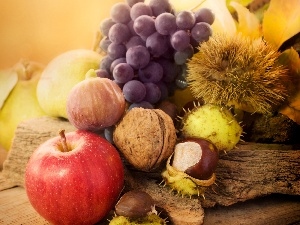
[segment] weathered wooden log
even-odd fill
[[[33,152],[40,144],[44,142],[50,138],[58,135],[59,130],[63,129],[67,132],[76,129],[67,121],[62,119],[58,119],[49,117],[41,117],[43,118],[33,119],[29,120],[22,123],[17,127],[14,139],[10,150],[6,159],[3,164],[3,170],[0,174],[0,191],[15,186],[24,186],[24,176],[26,165],[30,157]]]
[[[158,184],[161,180],[159,173],[153,174],[135,171],[128,167],[127,175],[125,181],[128,189],[143,189],[153,196],[159,208],[165,210],[168,217],[175,224],[201,224],[203,219],[203,211],[202,207],[211,207],[215,205],[229,206],[235,203],[274,193],[293,195],[300,195],[300,147],[296,145],[263,144],[251,143],[238,144],[238,148],[221,155],[216,174],[217,174],[216,185],[211,186],[205,193],[205,198],[183,198],[172,193],[168,187],[163,187]],[[0,190],[15,186],[23,186],[25,166],[33,150],[40,144],[51,137],[57,136],[57,133],[61,128],[67,131],[76,130],[66,121],[55,118],[45,117],[24,122],[18,127],[12,147],[8,157],[4,164],[4,168],[0,175]],[[190,222],[182,222],[187,220],[186,213],[190,216]]]
[[[13,142],[12,147],[7,158],[4,163],[3,170],[0,174],[0,190],[8,189],[15,186],[24,187],[24,174],[26,165],[33,151],[41,144],[50,138],[58,135],[59,130],[64,129],[66,132],[76,130],[69,122],[56,118],[44,117],[41,118],[30,120],[20,124],[17,129]],[[142,189],[149,193],[153,197],[160,212],[174,225],[199,225],[203,223],[204,211],[198,199],[181,198],[172,194],[168,189],[165,189],[160,186],[152,179],[143,178],[138,178],[131,174],[132,173],[127,169],[125,182],[128,189],[134,189],[132,188]]]
[[[246,143],[237,146],[238,148],[221,155],[218,165],[216,173],[217,174],[216,185],[213,185],[205,194],[206,199],[201,202],[204,207],[213,206],[216,204],[228,206],[234,203],[274,193],[293,195],[300,195],[300,146],[294,145],[268,144]]]

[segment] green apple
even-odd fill
[[[10,149],[11,144],[16,128],[20,122],[28,119],[43,116],[45,115],[44,111],[41,108],[37,100],[36,93],[36,87],[42,71],[44,67],[38,63],[29,61],[22,60],[13,67],[9,73],[14,76],[17,74],[18,79],[16,83],[4,101],[0,111],[0,143],[6,150]],[[7,83],[8,87],[11,83]],[[1,76],[6,76],[2,74]]]
[[[85,74],[91,69],[95,69],[99,68],[100,63],[102,56],[98,53],[92,50],[84,49],[76,49],[74,50],[68,51],[61,54],[52,59],[46,67],[43,72],[37,86],[37,95],[38,101],[43,110],[50,116],[57,117],[67,118],[66,105],[67,97],[70,91],[74,85],[85,79]]]

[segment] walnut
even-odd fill
[[[128,111],[116,127],[113,136],[114,143],[123,155],[126,160],[134,167],[139,170],[147,172],[158,169],[168,158],[173,153],[176,140],[176,131],[171,117],[161,110],[159,109],[154,109],[134,108]]]

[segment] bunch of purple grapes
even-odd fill
[[[181,11],[175,15],[174,11],[168,0],[150,0],[148,4],[141,0],[127,0],[123,3],[117,3],[111,8],[110,17],[105,19],[101,22],[100,28],[103,38],[100,42],[100,48],[107,53],[101,62],[100,68],[97,72],[99,77],[105,77],[113,80],[121,86],[125,99],[134,107],[154,108],[154,105],[170,96],[177,87],[183,88],[187,84],[183,81],[185,72],[185,64],[193,55],[198,50],[199,44],[208,40],[212,33],[211,25],[214,20],[214,15],[209,9],[203,8],[195,12],[189,11]]]

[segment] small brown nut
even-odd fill
[[[173,153],[176,140],[176,131],[172,119],[166,113],[159,109],[132,108],[122,119],[116,127],[113,136],[114,143],[124,156],[127,161],[138,170],[148,172],[159,168],[169,157]]]
[[[210,178],[215,171],[218,163],[219,157],[219,151],[214,144],[207,140],[200,138],[187,138],[176,144],[173,157],[172,166],[178,170],[183,172],[194,178],[202,180],[206,180]]]
[[[123,216],[133,218],[139,218],[147,216],[151,212],[155,213],[156,211],[155,210],[154,201],[150,195],[144,191],[132,190],[133,191],[126,192],[120,199],[117,203],[115,207],[115,213],[119,216]]]
[[[167,114],[173,119],[174,122],[178,115],[178,113],[177,106],[173,103],[167,100],[166,100],[162,101],[162,102],[158,104],[157,108],[162,110]]]

